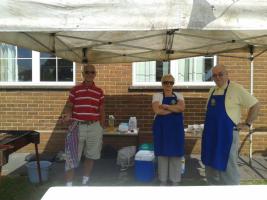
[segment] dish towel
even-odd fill
[[[72,121],[68,128],[67,135],[65,141],[65,160],[66,158],[65,167],[65,171],[76,168],[79,166],[78,151],[78,142],[79,126],[78,121]]]

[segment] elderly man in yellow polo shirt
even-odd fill
[[[237,161],[238,157],[239,134],[239,130],[243,129],[244,130],[249,128],[258,115],[259,109],[259,101],[240,85],[234,82],[229,80],[227,70],[224,65],[217,65],[212,70],[212,76],[216,85],[215,87],[210,90],[207,104],[207,108],[204,129],[202,139],[201,159],[205,167],[207,182],[212,185],[236,185],[240,184],[240,178]],[[243,107],[248,108],[248,112],[245,121],[241,123],[241,108]]]

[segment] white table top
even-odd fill
[[[111,131],[107,128],[108,129],[104,129],[104,135],[105,135],[109,136],[107,135],[114,136],[114,135],[117,136],[115,135],[120,136],[138,136],[139,130],[139,128],[137,129],[133,132],[129,131],[125,132],[119,132],[118,129],[113,129],[115,130]]]
[[[167,198],[174,199],[181,199],[181,196],[187,200],[203,200],[201,199],[210,200],[227,200],[236,199],[249,200],[262,199],[262,200],[267,198],[267,185],[243,185],[241,186],[179,186],[175,187],[137,186],[126,187],[126,186],[119,187],[115,186],[109,187],[100,187],[96,186],[86,187],[51,187],[44,195],[41,200],[53,200],[57,199],[72,200],[85,200],[95,198],[93,199],[118,200],[139,200],[148,199],[159,200],[163,200]]]

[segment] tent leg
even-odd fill
[[[249,59],[250,61],[250,91],[251,95],[253,95],[254,81],[254,54],[253,56],[254,51],[254,47],[253,45],[249,45],[249,49],[250,55]],[[249,164],[252,165],[252,149],[253,141],[252,132],[253,134],[252,130],[252,127],[250,127],[249,130]]]

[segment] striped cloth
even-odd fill
[[[73,122],[69,125],[67,135],[65,141],[65,158],[66,162],[65,163],[65,171],[76,168],[79,166],[78,149],[78,142],[79,126],[79,122],[77,121],[71,121]]]

